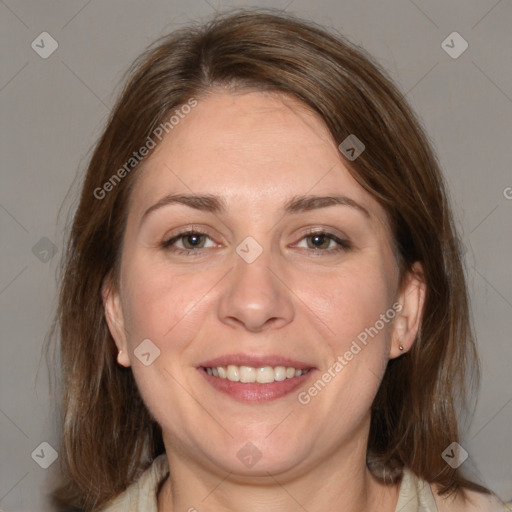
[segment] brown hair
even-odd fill
[[[409,353],[390,361],[372,408],[372,419],[368,447],[368,467],[384,482],[397,482],[404,465],[429,483],[437,483],[444,493],[468,488],[482,490],[444,462],[440,455],[449,444],[458,440],[457,403],[466,403],[467,376],[479,376],[469,317],[467,294],[459,246],[438,163],[418,120],[392,81],[364,50],[308,22],[287,15],[258,10],[234,12],[218,16],[204,25],[183,28],[158,41],[133,64],[126,84],[92,156],[82,189],[65,256],[57,321],[60,327],[62,382],[62,434],[61,457],[64,482],[55,494],[58,500],[92,512],[123,491],[156,456],[164,451],[161,431],[141,400],[131,371],[116,364],[116,348],[105,321],[101,290],[107,276],[117,280],[128,201],[138,170],[136,165],[100,199],[95,191],[104,186],[178,106],[207,93],[215,85],[273,91],[294,95],[322,117],[336,142],[340,142],[354,133],[367,148],[354,162],[345,162],[354,178],[385,207],[391,225],[402,275],[420,261],[427,289],[420,333]]]

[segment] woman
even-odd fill
[[[64,395],[61,457],[66,480],[56,494],[60,502],[83,510],[130,511],[324,510],[410,512],[503,510],[491,493],[461,476],[465,452],[459,444],[455,398],[463,396],[466,373],[476,371],[475,350],[469,325],[467,296],[458,243],[438,164],[417,120],[394,85],[363,51],[307,22],[271,13],[245,11],[216,18],[208,25],[180,30],[161,40],[138,60],[91,159],[71,232],[61,292],[59,314]]]

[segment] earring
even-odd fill
[[[399,348],[399,350],[402,351],[404,350],[404,348],[400,343]]]

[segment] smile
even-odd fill
[[[200,374],[206,381],[208,385],[216,391],[240,402],[249,403],[260,403],[272,401],[289,395],[294,396],[302,386],[306,386],[306,382],[310,380],[315,373],[315,368],[309,368],[297,369],[291,366],[252,366],[228,364],[215,366],[201,366],[197,368]]]
[[[226,379],[232,382],[267,384],[275,382],[280,382],[302,376],[309,372],[310,369],[297,369],[293,367],[277,366],[273,367],[269,366],[258,367],[258,368],[247,366],[227,365],[229,366],[205,367],[204,370],[208,375],[222,379]]]

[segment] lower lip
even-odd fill
[[[314,371],[313,369],[309,370],[306,374],[281,381],[275,381],[271,383],[263,384],[243,383],[230,381],[230,380],[212,376],[207,373],[203,368],[198,368],[198,370],[212,387],[219,391],[229,395],[237,400],[245,402],[265,402],[281,398],[294,392],[300,387],[304,385]]]

